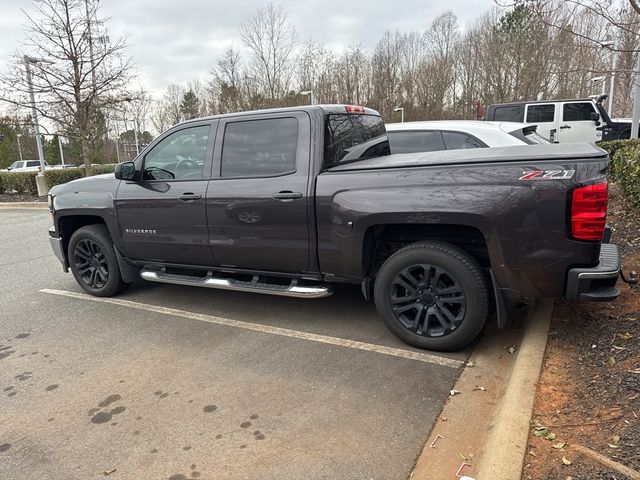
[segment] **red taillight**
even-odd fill
[[[576,188],[572,191],[571,206],[571,231],[573,238],[580,240],[600,241],[602,240],[605,228],[608,198],[608,184],[604,182]]]
[[[345,105],[345,109],[347,113],[365,113],[365,108],[361,106],[353,105]]]

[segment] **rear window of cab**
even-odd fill
[[[347,113],[343,114],[328,114],[325,118],[325,133],[323,166],[325,170],[340,164],[382,156],[389,155],[390,151],[389,143],[383,120],[380,116],[374,115]]]

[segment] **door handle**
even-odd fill
[[[200,195],[189,192],[181,195],[179,197],[180,200],[188,202],[189,201],[198,200],[202,198],[202,196]]]
[[[283,201],[301,198],[303,197],[303,194],[300,192],[284,191],[280,191],[282,192],[275,193],[273,194],[273,198],[277,200],[285,200]]]
[[[566,125],[566,124],[559,127],[561,129],[570,129],[571,127],[570,125]]]

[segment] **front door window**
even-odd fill
[[[209,126],[199,126],[180,130],[168,136],[157,144],[145,157],[143,176],[144,180],[160,180],[164,181],[179,180],[195,180],[202,179],[204,175],[205,156],[209,132]]]

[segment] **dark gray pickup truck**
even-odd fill
[[[80,286],[91,295],[112,296],[139,277],[149,281],[316,299],[331,294],[331,283],[360,283],[365,298],[372,298],[387,326],[399,337],[413,346],[437,350],[459,349],[481,333],[491,306],[503,326],[510,304],[532,297],[561,297],[580,300],[613,300],[619,293],[615,286],[621,265],[616,246],[608,243],[606,170],[609,161],[604,151],[589,144],[545,145],[391,155],[383,122],[376,111],[356,106],[334,105],[301,107],[232,114],[183,122],[162,134],[133,161],[117,165],[114,174],[85,178],[52,188],[49,201],[53,224],[49,232],[52,247],[66,272],[70,268]]]

